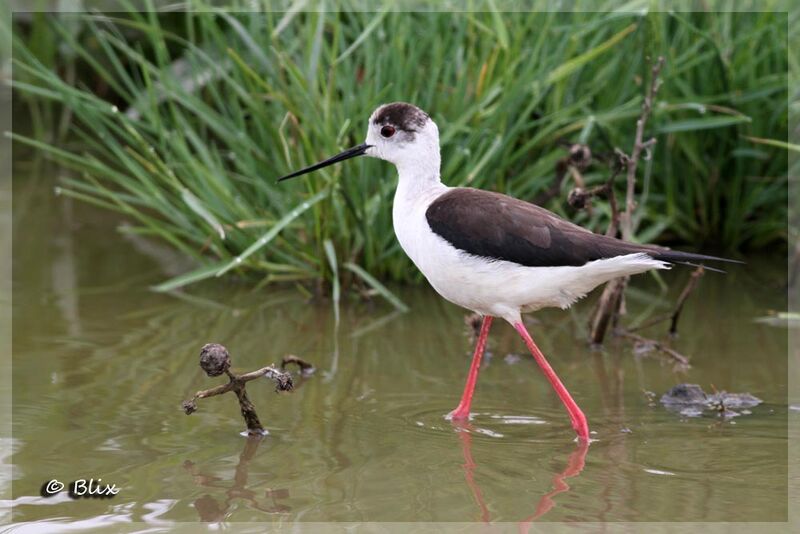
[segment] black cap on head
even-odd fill
[[[390,124],[401,130],[409,132],[418,132],[425,124],[430,117],[424,111],[411,104],[403,102],[395,102],[381,107],[373,119],[373,123],[380,125]]]

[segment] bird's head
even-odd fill
[[[366,152],[367,155],[379,158],[393,163],[398,167],[420,164],[435,155],[438,159],[439,151],[439,135],[437,126],[424,111],[411,104],[400,102],[396,102],[380,106],[374,111],[369,120],[366,144],[370,145]]]
[[[431,118],[423,111],[414,105],[402,102],[397,102],[379,106],[370,116],[365,142],[321,162],[280,178],[279,181],[302,175],[351,158],[363,155],[374,157],[388,161],[396,165],[400,171],[419,169],[430,170],[438,175],[440,161],[438,128]]]

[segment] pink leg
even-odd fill
[[[467,379],[460,403],[454,410],[447,415],[447,418],[451,420],[468,420],[472,399],[476,384],[480,365],[485,349],[491,324],[492,324],[493,316],[484,316]]]
[[[554,389],[567,410],[571,419],[572,425],[580,440],[589,440],[588,424],[585,416],[562,383],[539,349],[536,345],[522,322],[514,323],[514,327],[524,340],[528,348],[548,380]]]

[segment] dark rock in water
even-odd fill
[[[662,404],[667,405],[690,405],[705,404],[707,401],[707,396],[699,385],[693,384],[680,384],[675,386],[661,397]]]
[[[715,405],[723,405],[727,408],[747,408],[755,406],[763,402],[762,400],[748,393],[739,394],[722,391],[709,396],[708,397],[709,402]]]
[[[748,393],[728,393],[724,391],[711,394],[706,394],[701,387],[695,384],[680,384],[675,386],[662,396],[660,400],[663,405],[671,410],[677,411],[683,415],[690,417],[699,417],[706,411],[712,411],[726,418],[735,417],[744,413],[750,413],[749,411],[737,412],[731,409],[749,408],[759,404],[763,401]]]

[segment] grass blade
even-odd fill
[[[324,189],[308,200],[301,203],[293,209],[282,218],[276,222],[274,226],[246,249],[246,250],[217,272],[215,276],[220,276],[243,263],[245,259],[269,243],[287,226],[294,220],[317,203],[327,197],[329,193],[329,189]]]
[[[226,235],[222,225],[202,204],[199,199],[195,196],[187,189],[183,189],[181,193],[182,198],[189,208],[203,219],[217,232],[221,239],[225,239]]]
[[[789,143],[784,141],[773,139],[762,138],[747,136],[742,136],[746,139],[754,143],[758,144],[762,144],[796,152],[800,152],[800,145],[796,144]]]
[[[657,131],[659,133],[667,133],[684,132],[726,127],[743,123],[751,122],[750,117],[744,116],[718,116],[684,120],[667,123],[660,126]]]
[[[154,291],[159,292],[167,292],[206,279],[214,277],[221,267],[228,263],[226,262],[216,264],[206,265],[184,274],[175,277],[150,288]]]
[[[345,268],[353,272],[363,280],[379,294],[390,303],[398,310],[404,312],[409,311],[409,308],[396,296],[375,278],[359,266],[350,262],[348,262],[343,264]]]
[[[325,251],[332,273],[332,297],[334,309],[334,317],[337,328],[339,324],[340,312],[339,306],[340,298],[340,284],[338,270],[338,264],[333,243],[330,239],[325,239],[324,244]]]
[[[357,50],[380,24],[386,16],[388,12],[385,10],[378,13],[377,15],[361,33],[351,45],[334,61],[334,65],[339,64]]]
[[[631,24],[604,42],[584,53],[564,63],[555,69],[546,77],[546,84],[553,84],[565,78],[581,67],[587,64],[600,55],[614,47],[618,43],[637,28],[637,24]]]

